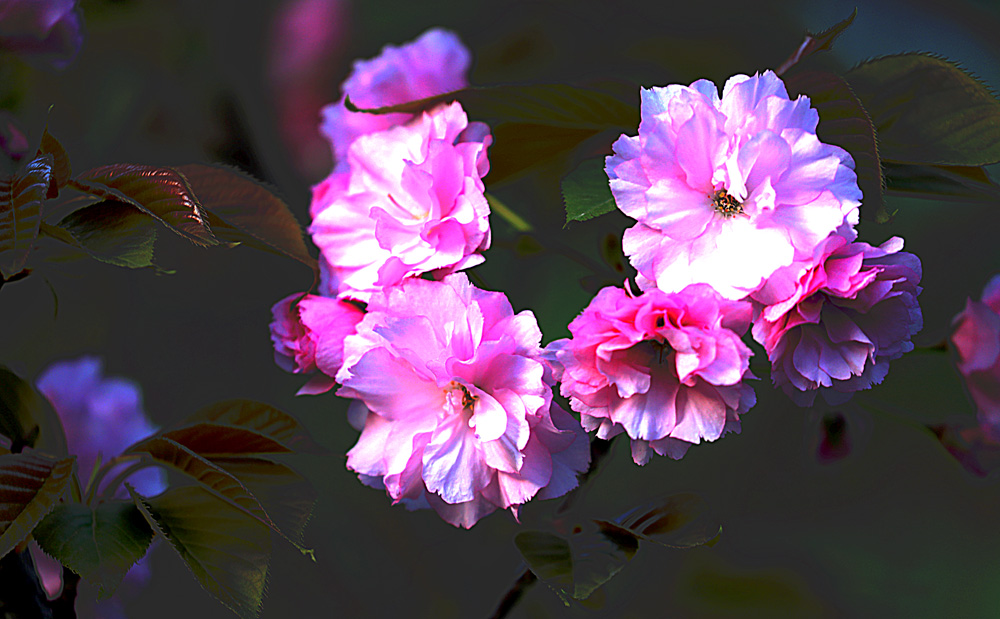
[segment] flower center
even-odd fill
[[[448,394],[448,400],[454,410],[459,410],[463,412],[473,412],[474,406],[478,399],[478,397],[471,394],[467,387],[453,380],[449,384],[447,388]]]
[[[741,203],[724,189],[720,189],[712,195],[712,204],[715,211],[727,219],[740,215],[746,214]]]

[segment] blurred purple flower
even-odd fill
[[[815,258],[780,269],[751,297],[757,310],[752,332],[755,339],[764,346],[772,365],[772,380],[801,406],[812,405],[817,390],[823,389],[825,398],[832,404],[844,403],[854,392],[882,382],[888,370],[889,362],[914,349],[910,338],[922,328],[922,315],[916,298],[920,292],[921,265],[916,255],[901,251],[904,242],[896,236],[876,248],[835,234],[817,247]]]
[[[1000,441],[1000,275],[996,275],[987,283],[980,302],[967,299],[966,309],[956,316],[953,322],[955,329],[950,340],[959,354],[957,366],[964,379],[972,399],[977,407],[980,423],[985,433],[995,441]]]
[[[341,88],[344,95],[338,102],[323,108],[322,132],[330,141],[334,154],[336,170],[346,169],[349,146],[358,136],[387,129],[411,120],[412,115],[406,114],[377,115],[351,112],[344,106],[347,95],[358,108],[372,108],[395,105],[463,88],[468,85],[466,75],[471,59],[469,52],[454,33],[436,28],[427,31],[415,40],[399,47],[385,46],[379,56],[373,59],[355,61],[352,72]]]
[[[134,382],[118,377],[103,378],[101,360],[96,357],[85,356],[75,360],[55,362],[42,371],[36,382],[37,389],[51,402],[65,429],[69,452],[77,457],[78,472],[82,480],[88,480],[99,453],[104,463],[121,453],[125,448],[155,432],[158,428],[148,420],[143,410],[141,390]],[[166,488],[165,472],[157,466],[140,470],[129,477],[128,481],[143,496],[157,495]],[[61,565],[39,552],[34,555],[45,587],[51,595],[61,587]],[[150,576],[149,568],[143,558],[129,571],[126,580],[134,587],[145,585]],[[97,603],[95,611],[102,619],[124,617],[119,600],[112,599]],[[128,498],[123,486],[116,491],[115,498]],[[114,476],[115,468],[105,479]]]
[[[17,54],[27,61],[63,70],[74,60],[82,45],[84,36],[82,15],[75,0],[0,0],[0,49]]]

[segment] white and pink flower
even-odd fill
[[[623,250],[639,273],[637,281],[641,289],[655,288],[674,293],[693,283],[707,283],[726,298],[739,300],[760,287],[777,269],[813,255],[814,248],[842,224],[856,225],[861,195],[850,155],[841,148],[819,142],[815,132],[819,117],[805,96],[791,101],[780,78],[769,71],[750,77],[738,74],[726,82],[721,99],[714,83],[701,79],[688,86],[677,85],[641,90],[641,121],[637,136],[622,136],[613,144],[614,154],[605,161],[611,189],[619,209],[638,222],[624,233]]]
[[[635,297],[622,288],[604,287],[569,327],[573,338],[553,341],[547,349],[563,393],[587,430],[596,430],[599,438],[608,439],[624,431],[631,439],[633,460],[644,465],[654,452],[677,459],[683,456],[690,445],[718,439],[725,431],[739,431],[739,415],[750,409],[756,401],[754,392],[743,380],[753,377],[749,371],[750,349],[739,339],[749,326],[750,304],[725,300],[706,285],[694,285],[671,295],[655,288]]]
[[[470,123],[459,102],[438,107],[407,124],[357,138],[348,151],[348,171],[335,172],[313,189],[311,234],[329,268],[328,278],[337,282],[340,297],[365,301],[379,289],[400,283],[406,277],[432,272],[439,276],[479,264],[490,243],[489,210],[482,178],[490,170],[486,151],[492,140],[487,126],[479,122]]]
[[[497,508],[516,510],[529,499],[561,496],[577,485],[576,475],[589,463],[589,443],[575,419],[554,405],[540,346],[541,335],[533,314],[526,310],[515,315],[504,294],[474,288],[464,274],[453,274],[440,281],[412,279],[373,295],[356,334],[346,337],[344,364],[336,379],[342,386],[337,395],[360,400],[369,410],[359,441],[348,454],[348,464],[366,483],[384,488],[392,499],[412,507],[433,507],[448,523],[467,528]]]
[[[921,264],[915,255],[901,251],[904,242],[896,236],[876,247],[834,234],[821,244],[812,258],[779,270],[751,297],[758,313],[753,326],[753,337],[765,347],[772,365],[772,380],[800,405],[811,405],[818,389],[831,404],[846,401],[856,391],[881,383],[888,371],[889,362],[914,349],[911,339],[922,327],[922,314],[916,298],[920,292]]]
[[[357,137],[407,123],[413,116],[409,114],[394,114],[378,115],[349,111],[344,104],[347,96],[358,108],[367,109],[396,105],[465,88],[468,84],[466,76],[472,56],[454,33],[434,27],[415,40],[399,47],[385,46],[378,58],[355,61],[352,72],[341,88],[344,95],[339,101],[322,108],[323,121],[320,128],[332,145],[337,171],[346,169],[349,147]]]

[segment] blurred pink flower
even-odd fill
[[[345,339],[345,361],[336,378],[342,386],[337,395],[361,400],[369,411],[359,441],[348,454],[348,465],[367,484],[384,488],[392,499],[413,508],[432,507],[450,524],[467,528],[497,508],[516,510],[532,497],[549,498],[563,495],[577,485],[577,476],[589,463],[589,443],[579,423],[551,402],[552,395],[539,345],[541,337],[534,315],[527,310],[515,315],[504,294],[473,288],[464,274],[453,274],[440,281],[412,279],[373,295],[357,333]]]
[[[637,282],[642,289],[657,287],[666,292],[676,292],[693,283],[707,283],[728,299],[744,298],[780,267],[811,256],[816,245],[844,223],[857,224],[860,194],[850,155],[841,148],[821,143],[815,135],[818,116],[805,96],[790,101],[782,81],[771,71],[753,76],[737,75],[727,81],[720,100],[716,86],[708,80],[698,80],[689,87],[678,85],[641,90],[641,123],[636,137],[623,135],[613,144],[614,154],[605,160],[611,188],[619,209],[638,222],[623,235],[623,250],[638,271]]]
[[[339,285],[339,296],[365,301],[380,288],[397,284],[406,277],[431,272],[441,275],[480,264],[490,243],[489,210],[482,178],[488,171],[487,147],[493,142],[487,126],[481,123],[469,123],[460,103],[456,102],[427,111],[409,124],[359,137],[349,149],[349,170],[332,174],[313,189],[311,234],[329,267],[326,279],[333,278]]]
[[[355,61],[352,72],[341,88],[344,95],[338,102],[322,109],[323,119],[321,131],[329,140],[332,146],[337,170],[343,170],[346,165],[349,147],[358,136],[386,129],[409,121],[413,116],[406,114],[377,115],[348,111],[344,104],[347,95],[358,108],[374,108],[395,105],[465,88],[468,84],[466,76],[471,60],[470,54],[455,34],[446,30],[435,28],[427,31],[415,40],[399,47],[385,46],[379,56],[373,59]]]
[[[887,373],[890,361],[913,349],[911,337],[922,328],[922,314],[916,299],[920,292],[921,265],[917,257],[902,250],[903,240],[895,236],[877,248],[833,234],[818,247],[814,258],[779,270],[751,297],[759,314],[753,325],[753,337],[765,347],[772,365],[772,380],[800,405],[812,405],[817,390],[823,388],[825,398],[832,404],[843,403],[856,391],[881,383]]]
[[[739,416],[755,404],[755,392],[742,381],[753,376],[749,372],[750,349],[739,339],[749,326],[750,304],[725,300],[706,285],[693,285],[680,292],[668,294],[654,288],[635,298],[622,288],[605,287],[568,326],[573,338],[554,341],[547,347],[563,395],[570,399],[571,408],[580,413],[584,428],[597,431],[598,438],[607,439],[625,431],[631,439],[633,460],[639,465],[647,463],[653,451],[679,460],[691,444],[716,440],[726,431],[739,431]]]
[[[37,389],[51,402],[65,429],[69,452],[77,457],[77,470],[82,480],[87,481],[100,453],[104,462],[119,454],[132,444],[156,432],[158,428],[148,420],[143,410],[141,390],[134,382],[118,377],[103,378],[101,359],[86,356],[78,359],[53,363],[42,372],[36,382]],[[126,479],[143,496],[157,495],[166,488],[166,475],[160,467],[140,469]],[[61,567],[58,562],[39,551],[33,554],[44,586],[50,595],[56,594],[61,586]],[[102,618],[123,617],[117,592],[111,599],[98,602],[93,611]],[[126,581],[133,588],[144,585],[150,578],[149,566],[143,558],[126,575]],[[115,498],[129,498],[122,486],[115,494]],[[106,479],[112,478],[119,469],[113,469]]]
[[[84,35],[82,17],[75,0],[0,0],[0,50],[11,52],[30,62],[64,70],[74,59],[82,46]]]
[[[327,391],[334,386],[333,378],[339,370],[343,359],[343,342],[345,337],[354,333],[356,324],[362,319],[364,312],[352,303],[316,295],[296,293],[280,301],[272,307],[273,320],[270,326],[271,336],[275,351],[275,362],[286,371],[294,373],[309,373],[319,371],[298,393],[314,394]]]
[[[346,0],[286,0],[277,7],[271,27],[268,56],[268,80],[274,102],[279,131],[299,170],[310,179],[322,178],[330,170],[332,159],[327,141],[316,131],[317,119],[335,89],[338,70],[345,63],[344,58],[350,31],[350,2]]]
[[[984,431],[993,441],[1000,442],[1000,275],[996,275],[987,283],[980,302],[967,299],[965,310],[957,315],[953,321],[954,329],[951,340],[959,356],[957,366],[964,379],[978,412],[980,423]]]

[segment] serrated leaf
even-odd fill
[[[97,260],[118,266],[133,268],[153,267],[154,246],[156,237],[156,222],[147,214],[130,204],[109,200],[78,209],[66,216],[54,228],[64,230],[71,235],[75,245]],[[45,233],[55,237],[54,230],[48,228]]]
[[[318,448],[302,425],[292,416],[270,405],[252,400],[236,399],[214,403],[200,410],[184,420],[180,426],[190,425],[204,422],[241,428],[269,437],[284,446],[286,451],[315,452]]]
[[[348,110],[379,114],[394,113],[418,113],[444,103],[459,101],[470,118],[496,124],[507,122],[594,130],[598,131],[611,128],[633,130],[639,125],[639,109],[599,90],[562,84],[509,84],[484,87],[471,87],[398,105],[369,109],[360,109],[347,102]]]
[[[721,533],[721,526],[707,511],[706,505],[699,495],[691,493],[679,493],[655,500],[631,510],[615,519],[613,523],[600,523],[615,525],[639,537],[673,548],[689,548],[709,543]]]
[[[28,254],[37,237],[42,215],[42,205],[47,196],[52,179],[53,155],[45,154],[37,157],[10,178],[0,181],[0,276],[6,279],[21,271],[27,259]]]
[[[903,164],[885,161],[884,167],[887,192],[905,196],[932,199],[946,199],[956,201],[995,203],[1000,200],[1000,187],[981,166],[939,166]]]
[[[817,109],[820,121],[817,127],[817,135],[823,142],[839,146],[850,153],[855,163],[855,170],[863,197],[861,213],[865,218],[881,223],[889,220],[883,198],[884,187],[882,171],[874,126],[865,109],[844,79],[833,73],[818,71],[795,72],[784,81],[790,96],[803,94],[808,96],[813,107]]]
[[[610,188],[609,179],[604,167],[605,163],[604,157],[584,160],[571,172],[562,179],[562,192],[566,213],[566,221],[585,221],[612,211],[616,209],[616,203]]]
[[[302,229],[287,205],[273,191],[251,177],[235,169],[218,166],[192,164],[174,168],[187,179],[189,185],[206,211],[215,236],[222,241],[240,243],[293,258],[315,269],[317,261],[310,256],[304,243]]]
[[[1000,162],[1000,102],[983,84],[948,60],[922,53],[906,53],[867,61],[850,70],[845,77],[871,117],[878,133],[881,159],[905,163],[977,166]]]
[[[793,66],[815,53],[819,51],[831,49],[834,42],[853,22],[857,15],[857,8],[856,6],[851,15],[822,32],[815,34],[807,32],[802,44],[776,71],[777,75],[781,75]]]
[[[5,367],[0,366],[0,434],[8,438],[15,452],[19,452],[24,445],[47,453],[62,456],[67,454],[67,445],[64,430],[58,416],[48,401],[30,384]]]
[[[173,169],[136,164],[113,164],[87,170],[69,181],[69,185],[82,192],[104,199],[127,203],[145,212],[170,229],[193,243],[203,246],[217,245],[219,241],[212,233],[206,212],[189,186],[185,177]]]
[[[145,555],[154,533],[138,509],[132,502],[115,501],[101,503],[95,507],[76,503],[58,504],[34,529],[33,536],[43,550],[89,582],[97,582],[100,597],[110,596],[133,565]]]
[[[166,539],[182,559],[200,584],[224,605],[243,618],[256,618],[259,614],[267,579],[271,550],[271,540],[268,528],[242,511],[198,486],[189,486],[169,490],[155,498],[144,498],[128,487],[135,503],[152,528]]]
[[[29,535],[42,518],[52,510],[65,491],[75,467],[75,456],[59,460],[38,452],[0,455],[0,557],[4,556]]]
[[[568,605],[566,597],[582,601],[617,574],[638,550],[638,538],[618,527],[595,522],[579,528],[568,538],[540,531],[525,531],[515,536],[515,544],[533,573],[541,580],[554,589]]]
[[[72,170],[69,158],[65,149],[59,141],[49,133],[46,127],[42,135],[38,151],[36,155],[50,154],[53,158],[52,171],[53,171],[52,180],[57,193],[59,188],[65,186],[72,175]],[[47,197],[51,198],[56,196],[51,194]]]

